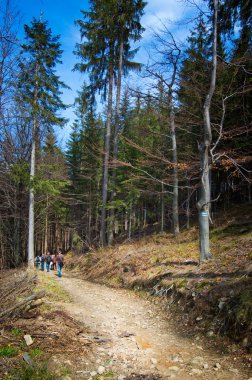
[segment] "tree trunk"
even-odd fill
[[[161,232],[165,231],[164,230],[164,185],[162,181],[162,185],[161,200]]]
[[[190,227],[190,199],[191,195],[190,188],[190,181],[188,178],[187,183],[187,191],[186,208],[186,228],[189,229]]]
[[[89,243],[92,241],[92,235],[91,237],[92,231],[92,203],[90,199],[89,217],[88,215],[88,232],[87,236]]]
[[[110,149],[111,122],[112,118],[112,107],[113,85],[113,67],[110,63],[109,72],[109,82],[108,105],[107,113],[106,134],[105,141],[104,164],[103,175],[102,198],[101,222],[100,238],[101,246],[104,246],[106,239],[106,210],[108,190],[108,168]]]
[[[147,210],[146,206],[144,206],[143,211],[143,227],[146,227],[147,223]]]
[[[200,262],[211,258],[209,239],[209,213],[211,198],[211,193],[209,177],[209,152],[212,139],[210,112],[211,100],[215,89],[216,81],[217,57],[217,26],[218,4],[218,0],[214,0],[214,9],[213,32],[213,46],[212,67],[210,88],[205,100],[203,112],[204,118],[204,140],[199,146],[200,159],[201,165],[201,174],[200,199],[197,204],[199,215],[199,228],[200,250]]]
[[[29,215],[28,246],[28,267],[34,267],[34,194],[33,181],[35,173],[35,145],[36,147],[35,138],[36,118],[34,117],[33,131],[32,142],[32,147],[30,163],[30,177],[31,185],[29,193]]]
[[[55,238],[54,236],[55,242],[55,250],[58,251],[60,247],[61,250],[62,249],[60,240],[59,229],[59,223],[58,218],[55,222]]]
[[[175,127],[175,116],[171,106],[171,112],[170,119],[171,129],[172,147],[172,151],[173,173],[173,195],[172,206],[173,228],[173,232],[175,236],[179,234],[179,225],[178,204],[178,171],[177,150],[176,136]]]
[[[119,52],[119,64],[118,68],[117,89],[116,97],[115,120],[114,137],[113,146],[113,160],[115,166],[118,156],[118,144],[119,122],[120,101],[121,95],[121,80],[122,74],[123,52],[123,38],[121,37]],[[109,244],[112,244],[114,236],[113,235],[114,226],[115,222],[115,211],[113,207],[112,207],[110,215],[110,223],[109,240]],[[112,173],[111,190],[112,188],[111,197],[111,202],[113,202],[115,195],[116,168],[114,165]]]
[[[128,229],[128,214],[126,210],[125,214],[124,225],[124,230],[127,231]]]
[[[45,220],[45,224],[44,241],[44,251],[42,252],[46,253],[48,250],[48,196],[47,194],[46,202],[46,206],[45,213],[46,211]]]
[[[129,223],[128,232],[128,236],[129,240],[131,238],[132,230],[132,203],[130,204],[129,213]]]
[[[21,254],[20,256],[21,248],[21,236],[20,232],[21,224],[21,220],[19,210],[19,201],[18,203],[19,197],[19,189],[15,192],[14,209],[13,231],[12,236],[12,241],[13,261],[16,267],[21,260]]]
[[[33,268],[34,266],[34,191],[33,182],[35,174],[35,161],[36,147],[37,125],[37,118],[36,111],[38,91],[38,63],[36,63],[36,79],[34,91],[34,99],[33,120],[32,141],[32,145],[30,163],[30,180],[29,203],[29,211],[28,234],[28,267]]]

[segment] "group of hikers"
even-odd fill
[[[62,270],[64,263],[64,257],[60,248],[57,253],[58,254],[52,254],[48,251],[46,254],[44,253],[40,256],[41,255],[36,256],[35,261],[35,265],[37,269],[41,268],[41,271],[45,271],[45,267],[47,272],[50,272],[50,270],[56,270],[57,268],[58,273],[58,277],[62,277]]]

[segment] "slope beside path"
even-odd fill
[[[172,323],[160,313],[159,309],[149,301],[141,298],[133,292],[125,290],[112,289],[105,286],[92,283],[65,275],[56,282],[71,295],[73,302],[61,304],[63,308],[74,318],[88,326],[91,332],[87,338],[92,340],[96,343],[89,358],[85,358],[75,370],[76,379],[145,379],[149,380],[174,378],[178,380],[197,379],[203,379],[238,380],[249,379],[249,375],[236,368],[235,363],[230,362],[230,358],[205,351],[202,346],[198,337],[193,340],[185,337],[186,326],[184,332],[175,331]]]

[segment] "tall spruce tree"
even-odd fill
[[[129,48],[128,41],[131,39],[135,40],[139,39],[141,28],[139,21],[141,15],[145,4],[142,0],[132,1],[129,0],[125,2],[116,0],[110,0],[105,2],[101,0],[92,0],[90,10],[87,12],[82,11],[85,20],[78,20],[77,23],[80,28],[82,38],[85,38],[84,42],[77,46],[77,55],[82,59],[82,63],[75,66],[79,70],[85,72],[89,72],[90,83],[89,87],[91,91],[102,91],[104,96],[107,97],[107,113],[104,158],[102,197],[101,222],[100,234],[102,246],[106,241],[106,210],[108,195],[108,167],[110,152],[112,113],[114,78],[115,71],[119,70],[118,77],[119,88],[121,88],[121,76],[123,61],[123,54],[129,55]],[[120,98],[120,90],[117,97]],[[119,100],[116,107],[119,108]]]
[[[40,144],[40,132],[45,128],[49,129],[56,125],[63,126],[65,122],[64,118],[58,115],[58,111],[66,108],[60,98],[61,88],[66,87],[56,74],[55,68],[57,63],[61,63],[60,59],[62,52],[59,41],[59,36],[53,36],[47,22],[33,18],[31,25],[24,25],[26,44],[22,45],[22,55],[20,65],[20,74],[18,82],[17,101],[23,104],[29,112],[30,117],[32,121],[31,142],[30,175],[29,210],[28,260],[28,266],[34,266],[34,183],[36,159],[36,149],[39,150]]]
[[[126,75],[129,70],[140,70],[141,66],[139,63],[132,61],[138,49],[130,51],[130,43],[135,42],[141,39],[141,35],[144,30],[140,22],[141,17],[143,14],[144,8],[147,3],[142,0],[119,0],[115,9],[117,13],[115,17],[116,22],[115,25],[115,32],[118,36],[116,49],[117,49],[116,57],[117,61],[116,76],[116,99],[114,121],[113,148],[113,160],[115,164],[112,171],[111,192],[111,197],[110,201],[113,203],[115,192],[116,168],[116,163],[118,155],[118,138],[120,126],[119,114],[120,108],[122,74]],[[115,216],[114,209],[112,205],[110,219],[110,227],[108,240],[111,244],[114,238]]]
[[[90,11],[86,12],[82,11],[84,20],[77,20],[77,24],[79,25],[82,38],[86,40],[77,46],[77,50],[76,54],[81,58],[82,62],[74,67],[82,72],[89,72],[89,77],[90,83],[89,87],[90,91],[94,93],[97,91],[102,92],[105,99],[107,95],[107,113],[104,155],[103,176],[102,202],[100,238],[102,246],[105,242],[105,232],[106,208],[108,189],[108,165],[110,150],[111,127],[112,115],[113,86],[114,82],[115,52],[115,44],[116,36],[113,32],[113,0],[106,2],[99,0],[92,0],[91,4]],[[108,97],[107,94],[107,85],[108,87]]]

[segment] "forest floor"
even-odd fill
[[[251,359],[252,329],[252,240],[251,209],[247,208],[239,212],[240,218],[234,213],[219,220],[211,234],[211,243],[214,259],[199,266],[197,232],[194,228],[183,232],[176,240],[171,234],[157,234],[84,255],[66,255],[63,278],[58,278],[54,272],[28,272],[24,270],[2,271],[0,278],[0,379],[17,380],[76,380],[81,379],[152,380],[173,378],[179,380],[195,379],[244,380],[252,379]],[[31,293],[44,298],[20,306],[11,310],[18,300],[28,300]],[[33,341],[27,343],[23,338],[28,335]],[[39,295],[45,289],[46,296]],[[6,309],[10,313],[4,315]]]
[[[36,292],[46,289],[47,293],[40,307],[23,313],[21,317],[6,320],[2,322],[0,338],[2,347],[15,349],[17,354],[0,358],[0,378],[11,380],[52,380],[56,379],[69,380],[87,379],[100,380],[110,379],[119,380],[151,380],[166,379],[185,380],[190,379],[249,380],[252,375],[238,347],[232,353],[224,352],[214,337],[205,338],[200,335],[190,336],[187,326],[178,325],[171,314],[160,305],[155,305],[152,300],[129,290],[111,288],[104,285],[96,284],[74,277],[71,272],[65,271],[63,278],[58,278],[53,271],[49,273],[37,271]],[[24,335],[31,335],[32,345],[25,344]],[[15,281],[25,273],[15,272]]]

